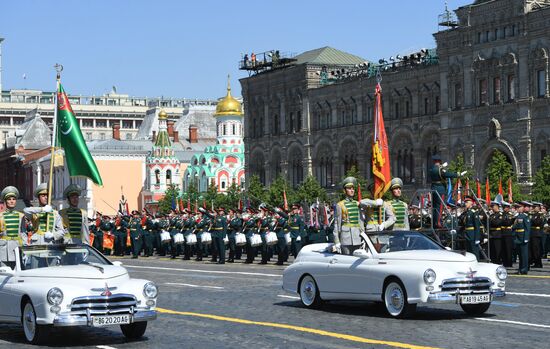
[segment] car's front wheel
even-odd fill
[[[491,304],[492,303],[481,303],[479,304],[461,304],[461,307],[468,315],[477,316],[484,314],[489,308]]]
[[[24,332],[25,337],[28,342],[32,344],[42,344],[48,335],[49,331],[49,327],[44,325],[37,324],[36,317],[36,313],[33,305],[31,301],[27,300],[24,304],[21,319],[21,321]]]
[[[390,316],[398,318],[403,318],[411,315],[415,312],[416,308],[416,304],[410,304],[408,303],[406,290],[402,283],[397,279],[391,279],[386,285],[384,289],[384,303],[387,311]]]
[[[309,308],[316,308],[320,306],[322,302],[319,294],[319,290],[315,280],[311,275],[306,275],[300,280],[300,285],[299,292],[301,301],[303,305]]]
[[[144,322],[135,322],[130,324],[120,325],[120,327],[124,335],[127,339],[134,340],[141,338],[144,334],[146,330],[147,326],[147,321],[142,321]]]

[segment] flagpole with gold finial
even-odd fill
[[[48,189],[48,205],[51,205],[52,197],[53,175],[54,162],[55,154],[55,148],[57,128],[57,120],[58,94],[60,82],[61,71],[63,70],[63,65],[56,63],[54,67],[56,71],[56,87],[54,101],[54,108],[53,127],[51,147],[50,168],[49,174]],[[47,215],[46,229],[49,229],[50,223],[50,214]]]

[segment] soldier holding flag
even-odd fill
[[[82,189],[76,184],[71,184],[66,187],[63,193],[69,204],[68,208],[63,209],[59,212],[62,218],[63,224],[68,233],[65,236],[65,243],[83,243],[90,244],[90,239],[88,225],[88,220],[86,211],[78,207]]]
[[[5,204],[6,210],[0,213],[0,240],[8,240],[17,241],[18,245],[23,245],[23,241],[27,241],[26,227],[23,214],[15,209],[19,196],[19,192],[16,187],[8,186],[0,192],[0,198]]]

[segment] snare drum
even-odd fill
[[[189,245],[193,245],[197,243],[197,238],[195,234],[190,234],[185,237],[186,244],[187,243]]]
[[[241,233],[236,233],[235,236],[235,241],[237,246],[242,246],[246,245],[246,238],[245,234]]]
[[[252,247],[256,247],[261,245],[262,244],[262,240],[260,236],[261,235],[255,234],[254,233],[250,239],[250,244]]]
[[[291,245],[291,241],[292,241],[290,233],[285,233],[284,236],[285,240],[287,245]]]
[[[184,240],[183,234],[181,233],[176,233],[174,236],[174,243],[177,244],[183,244]]]
[[[270,246],[277,244],[278,240],[276,233],[271,231],[271,232],[266,233],[266,244]]]
[[[170,233],[164,230],[163,229],[160,235],[162,244],[163,243],[168,243],[172,240],[171,239]]]
[[[201,243],[204,244],[208,245],[212,243],[212,238],[211,233],[207,232],[203,232],[201,235]]]

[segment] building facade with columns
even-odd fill
[[[205,148],[203,153],[194,155],[184,174],[184,191],[194,182],[199,191],[203,192],[207,190],[209,185],[216,185],[218,192],[226,192],[231,185],[235,184],[242,187],[245,181],[244,160],[243,127],[243,113],[241,103],[231,95],[231,89],[228,82],[227,92],[226,96],[218,101],[215,114],[217,135],[216,144]]]
[[[382,72],[383,111],[390,149],[392,175],[401,177],[408,191],[429,185],[428,172],[433,154],[440,154],[447,162],[462,154],[468,166],[472,166],[478,177],[483,177],[493,152],[498,149],[507,156],[524,190],[529,191],[533,175],[550,149],[550,117],[548,79],[548,55],[550,48],[550,1],[501,0],[497,1],[478,1],[455,10],[456,22],[434,34],[437,45],[434,56],[420,64],[388,64]],[[293,185],[297,185],[308,175],[314,175],[324,187],[331,188],[338,184],[345,172],[355,165],[366,178],[372,179],[370,164],[373,130],[373,112],[376,77],[371,74],[337,74],[347,71],[357,71],[372,64],[368,60],[328,47],[301,53],[291,65],[263,72],[241,79],[245,113],[245,147],[246,175],[257,174],[266,185],[280,174],[286,176]]]

